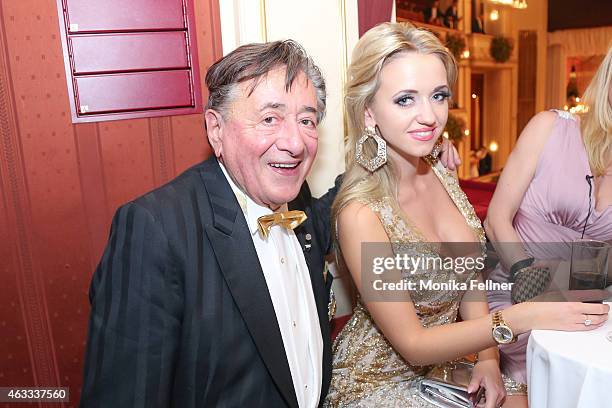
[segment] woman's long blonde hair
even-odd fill
[[[434,34],[423,29],[419,29],[408,23],[382,23],[366,32],[357,43],[352,55],[352,61],[348,70],[348,80],[346,85],[345,106],[348,123],[348,135],[345,141],[345,157],[346,169],[340,189],[332,206],[332,225],[335,233],[337,216],[344,207],[355,199],[367,201],[380,199],[386,196],[397,197],[397,183],[392,163],[388,162],[378,169],[371,173],[356,162],[355,154],[356,143],[365,131],[365,109],[371,104],[380,84],[380,74],[386,63],[401,52],[413,52],[436,55],[441,61],[446,69],[448,86],[453,87],[457,76],[457,67],[455,59]],[[377,146],[374,140],[370,138],[364,143],[363,154],[369,158],[376,156]]]
[[[581,121],[581,129],[586,150],[590,166],[594,176],[600,176],[604,174],[611,163],[612,159],[612,107],[609,100],[609,95],[612,84],[612,46],[611,46],[584,94],[584,102],[589,107],[589,111],[584,115]]]

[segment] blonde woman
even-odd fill
[[[605,241],[612,240],[612,49],[611,47],[583,96],[589,110],[582,118],[563,111],[547,111],[537,114],[524,129],[504,169],[490,204],[485,226],[488,235],[500,256],[500,264],[489,277],[496,281],[508,281],[511,274],[524,277],[537,276],[539,268],[545,267],[547,261],[556,257],[549,243],[569,243],[581,237]],[[520,382],[526,382],[526,346],[528,338],[527,332],[515,343],[501,347],[502,367],[505,373]],[[518,300],[505,291],[490,291],[487,296],[492,310],[502,310]],[[498,244],[515,242],[521,245]],[[547,276],[543,283],[554,278]]]
[[[447,170],[429,154],[437,145],[447,121],[450,93],[457,74],[456,61],[433,34],[404,23],[384,23],[368,31],[359,41],[353,53],[346,93],[346,107],[349,123],[345,176],[332,210],[336,224],[340,263],[350,274],[359,293],[353,315],[335,341],[332,382],[325,405],[333,407],[432,407],[418,392],[418,381],[433,367],[475,352],[479,354],[468,391],[485,388],[486,408],[498,407],[505,401],[507,393],[521,393],[521,389],[511,382],[502,380],[498,363],[497,341],[513,341],[516,335],[532,329],[588,330],[601,325],[607,317],[608,306],[576,303],[554,304],[521,304],[508,308],[492,319],[483,293],[470,293],[472,299],[466,302],[463,290],[407,291],[409,298],[399,301],[389,294],[390,301],[381,301],[371,296],[369,270],[362,267],[362,244],[377,242],[382,248],[377,255],[393,256],[412,244],[422,247],[422,256],[435,257],[439,242],[471,242],[481,256],[484,232],[473,210],[457,183],[455,174]],[[405,278],[442,283],[450,277],[448,271],[426,269]],[[479,280],[474,271],[469,271],[456,279]],[[593,324],[587,327],[583,324],[585,314],[590,314]],[[507,402],[526,403],[523,397]]]

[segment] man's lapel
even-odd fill
[[[289,406],[296,407],[298,406],[292,379],[277,319],[269,292],[247,224],[236,199],[216,160],[212,159],[207,161],[201,172],[204,183],[209,196],[213,214],[213,226],[207,225],[205,229],[226,282],[263,360],[270,374]]]

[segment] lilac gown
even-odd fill
[[[582,139],[578,119],[567,112],[557,111],[557,115],[550,135],[538,160],[534,176],[525,194],[513,221],[513,225],[522,242],[540,243],[563,242],[568,244],[581,237],[589,206],[589,185],[584,177],[591,174],[586,151]],[[509,345],[500,346],[502,371],[518,382],[526,383],[526,347],[529,333],[520,334],[517,342]],[[595,197],[591,196],[592,211],[586,227],[584,238],[608,241],[612,240],[612,205],[599,211],[595,210]],[[562,245],[533,245],[526,249],[536,260],[559,259],[560,255],[555,249],[559,250]],[[489,306],[492,311],[504,309],[512,305],[509,291],[491,291],[487,293]],[[497,282],[507,282],[509,273],[499,263],[488,278]],[[562,252],[569,254],[569,250]]]

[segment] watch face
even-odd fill
[[[493,336],[495,340],[499,343],[504,344],[510,343],[514,337],[512,331],[506,326],[498,326],[493,329]]]

